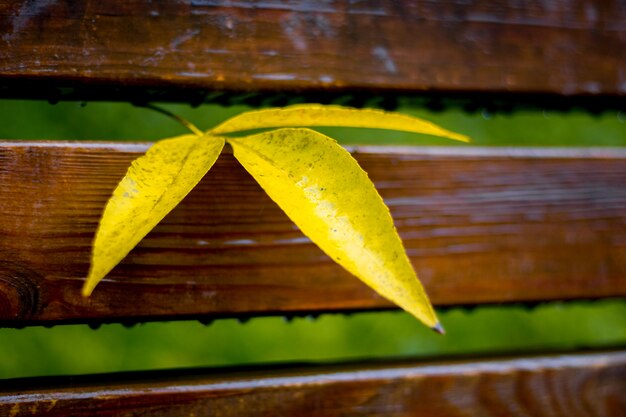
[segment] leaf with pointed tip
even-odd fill
[[[295,105],[282,108],[272,108],[246,112],[230,118],[208,132],[217,135],[226,134],[255,129],[282,127],[303,127],[326,126],[368,128],[394,130],[425,134],[443,137],[469,143],[469,137],[446,130],[430,122],[411,116],[371,109],[360,109],[331,105],[304,104],[306,105]]]
[[[245,137],[227,139],[234,151],[234,155],[245,168],[300,229],[329,256],[347,270],[358,277],[380,294],[399,305],[432,328],[436,328],[438,324],[436,316],[407,256],[388,209],[367,175],[349,153],[329,137],[309,129],[281,129]]]
[[[185,135],[156,142],[146,154],[135,160],[107,203],[93,244],[91,266],[88,277],[83,287],[83,295],[88,296],[103,277],[119,263],[193,188],[213,165],[224,146],[224,138],[211,136]]]

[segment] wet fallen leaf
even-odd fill
[[[157,142],[149,149],[145,155],[135,160],[109,200],[102,216],[93,246],[90,272],[81,292],[85,295],[89,295],[104,276],[124,258],[195,186],[211,167],[219,155],[224,145],[224,138],[209,136],[186,135]]]
[[[301,129],[281,129],[245,137],[228,139],[238,160],[297,226],[330,257],[379,293],[411,313],[430,327],[436,327],[438,323],[435,313],[422,287],[406,254],[388,209],[372,183],[353,157],[333,139],[312,130]]]
[[[303,127],[326,126],[382,129],[402,131],[438,136],[465,142],[470,141],[467,136],[448,131],[430,122],[411,116],[372,109],[357,109],[339,106],[328,106],[313,104],[292,105],[284,108],[274,108],[245,112],[231,118],[209,131],[216,135],[227,134],[254,129],[284,127]]]

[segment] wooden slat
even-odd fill
[[[410,363],[370,366],[332,366],[316,368],[203,373],[196,371],[190,374],[170,373],[139,377],[130,375],[104,379],[100,376],[65,379],[30,379],[18,381],[6,380],[0,387],[0,414],[14,417],[25,416],[179,416],[200,415],[241,416],[366,416],[381,415],[398,417],[405,416],[454,417],[459,416],[613,417],[626,415],[626,352],[612,352],[444,362],[430,364]]]
[[[90,98],[89,88],[106,98],[126,98],[172,87],[170,93],[200,102],[207,91],[327,91],[334,90],[433,92],[516,92],[570,95],[601,95],[624,96],[626,89],[626,9],[622,0],[590,0],[575,6],[563,1],[521,2],[510,0],[483,0],[468,2],[463,0],[421,1],[410,0],[355,2],[340,0],[316,2],[194,0],[190,2],[133,0],[87,0],[78,3],[0,0],[0,95],[33,95],[46,98]]]
[[[147,144],[40,142],[0,142],[0,323],[10,326],[54,322],[197,317],[201,315],[227,316],[253,314],[278,314],[387,308],[391,305],[335,264],[302,235],[226,150],[203,181],[110,275],[88,300],[78,294],[88,268],[90,245],[104,204],[132,160],[146,150]],[[626,149],[393,148],[373,147],[351,149],[390,207],[409,254],[435,305],[446,305],[626,296]]]

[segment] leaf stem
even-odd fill
[[[167,110],[152,104],[140,104],[136,107],[142,107],[150,109],[165,115],[175,120],[185,127],[193,133],[199,136],[203,136],[204,134],[203,132],[190,122],[182,117],[171,112]]]

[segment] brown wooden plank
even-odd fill
[[[191,2],[134,0],[84,1],[80,3],[0,0],[0,94],[36,95],[47,98],[61,97],[90,98],[79,91],[92,88],[108,98],[127,98],[134,86],[136,95],[170,87],[179,95],[185,87],[190,99],[202,100],[197,90],[256,91],[263,90],[296,92],[333,90],[435,92],[516,92],[570,95],[625,95],[626,87],[626,8],[621,0],[592,0],[576,3],[550,1],[521,3],[513,0],[465,0],[419,1],[410,0],[354,2],[344,0],[313,2],[195,0]]]
[[[0,391],[0,414],[14,417],[31,415],[42,416],[176,416],[203,415],[236,416],[372,416],[377,415],[447,417],[462,416],[611,417],[626,415],[626,352],[616,352],[522,357],[503,359],[454,361],[433,363],[416,363],[314,367],[302,369],[267,370],[180,374],[173,373],[133,379],[133,375],[102,380],[102,376],[75,378],[59,386],[59,379],[4,381],[5,390]]]
[[[303,236],[227,151],[194,191],[103,281],[89,300],[78,294],[88,268],[90,243],[105,202],[133,159],[146,150],[147,144],[40,142],[0,142],[0,320],[3,325],[99,320],[180,318],[210,315],[281,314],[327,311],[387,308],[391,305],[335,264]],[[626,296],[626,149],[454,148],[412,148],[372,147],[351,149],[375,183],[390,208],[410,256],[435,305],[447,305]]]

